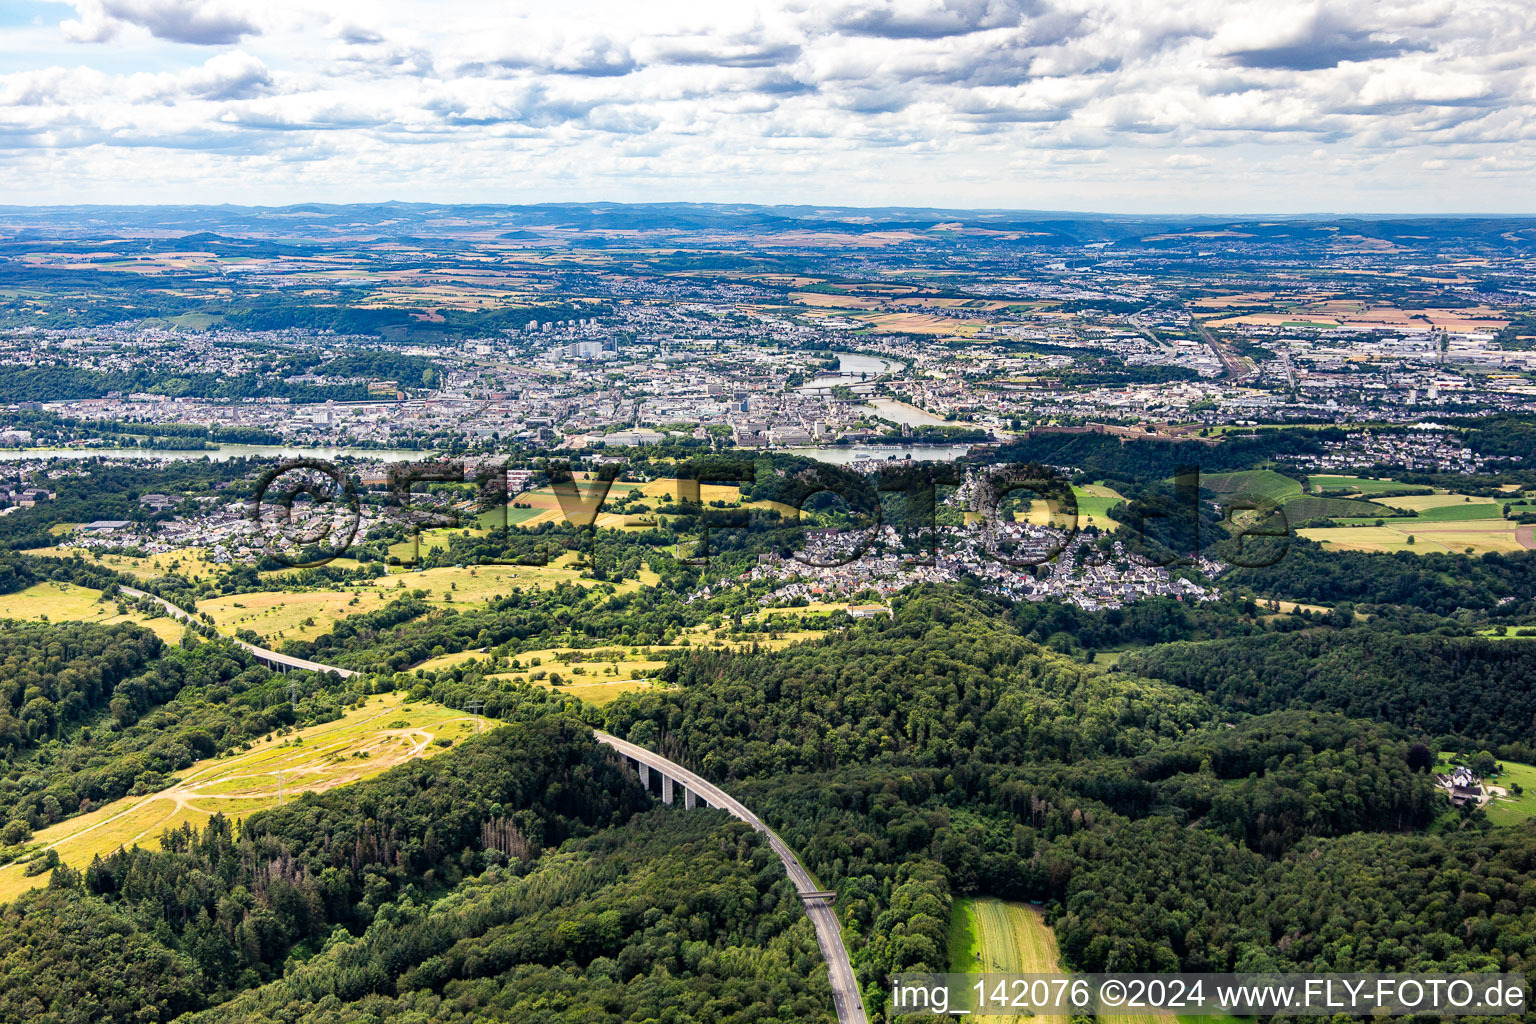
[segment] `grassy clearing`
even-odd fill
[[[335,722],[316,725],[285,737],[274,733],[253,743],[247,751],[200,760],[181,773],[172,787],[149,795],[126,797],[38,832],[32,844],[37,851],[54,848],[64,863],[82,869],[95,856],[136,844],[157,845],[161,831],[188,822],[199,826],[216,812],[239,818],[305,792],[320,792],[371,777],[407,761],[432,756],[448,748],[433,742],[442,737],[456,742],[492,725],[489,720],[427,702],[406,702],[400,694],[377,695]],[[28,879],[19,863],[0,868],[0,901],[7,901],[31,888],[47,884],[48,873]]]
[[[82,548],[72,548],[67,545],[35,550],[28,553],[51,557],[63,557],[78,556],[102,566],[116,570],[143,580],[147,580],[175,573],[191,580],[218,579],[225,570],[224,566],[209,559],[205,549],[192,547],[141,557],[113,554],[104,554]]]
[[[422,529],[417,538],[408,538],[390,545],[387,551],[388,558],[392,560],[391,564],[411,566],[435,550],[447,551],[451,537],[482,536],[489,532],[490,527],[461,528]]]
[[[116,601],[101,601],[102,592],[70,583],[46,581],[13,593],[0,595],[0,618],[55,622],[76,621],[106,625],[131,622],[148,628],[169,644],[179,642],[183,633],[183,627],[167,616],[150,618],[134,611],[126,615],[118,614]]]
[[[725,639],[723,632],[703,626],[689,630],[677,643],[626,647],[617,645],[588,648],[556,647],[525,652],[490,663],[494,656],[481,650],[444,654],[419,663],[412,667],[434,671],[484,660],[490,679],[521,682],[546,688],[555,688],[554,676],[559,675],[558,691],[597,705],[608,703],[622,694],[650,687],[671,654],[708,647],[741,649],[753,644],[768,650],[825,636],[825,631],[788,629],[768,630],[735,639]],[[810,609],[781,609],[774,612],[806,611]]]
[[[189,547],[163,553],[139,557],[116,554],[105,554],[88,549],[61,546],[34,550],[28,553],[51,557],[79,556],[98,565],[116,570],[143,580],[149,580],[173,574],[193,580],[218,580],[231,566],[209,560],[205,548]],[[338,569],[355,569],[361,564],[354,559],[341,556],[328,563],[330,567]],[[280,577],[293,575],[304,571],[298,567],[265,571],[263,577]]]
[[[1084,487],[1073,486],[1078,509],[1078,513],[1084,524],[1108,528],[1113,524],[1108,515],[1109,509],[1125,502],[1124,496],[1104,484],[1091,484]]]
[[[381,588],[355,587],[342,592],[330,591],[280,591],[237,594],[205,599],[199,603],[199,610],[209,614],[220,631],[230,635],[241,629],[248,629],[267,639],[311,639],[328,632],[336,622],[347,616],[380,609],[397,595]]]
[[[1518,824],[1536,816],[1536,766],[1501,760],[1505,770],[1499,775],[1486,780],[1489,785],[1506,790],[1505,795],[1495,797],[1484,809],[1491,823],[1502,826]],[[1517,784],[1524,790],[1519,796],[1510,791],[1511,784]]]
[[[1525,624],[1523,625],[1497,626],[1485,627],[1477,631],[1478,636],[1494,639],[1529,639],[1536,638],[1536,624]]]
[[[1062,972],[1055,936],[1037,909],[1028,905],[986,897],[958,899],[954,901],[949,932],[950,971],[957,973],[976,973],[1045,974]],[[990,1024],[1018,1020],[1016,1016],[981,1015],[973,1019]],[[1066,1017],[1043,1015],[1034,1019],[1051,1024],[1065,1024]]]
[[[1364,495],[1371,495],[1408,489],[1422,490],[1426,494],[1430,492],[1430,488],[1426,487],[1419,488],[1388,479],[1377,479],[1343,475],[1319,475],[1308,477],[1308,481],[1315,490],[1353,490]]]
[[[949,971],[956,973],[978,973],[982,971],[982,953],[979,935],[972,904],[976,901],[972,899],[956,898],[953,903],[948,933],[947,948]]]
[[[349,616],[377,610],[395,599],[422,590],[426,602],[448,608],[485,604],[517,588],[528,589],[551,588],[563,582],[592,587],[597,582],[582,576],[573,552],[545,566],[515,566],[489,565],[431,568],[400,572],[331,590],[270,591],[228,595],[201,601],[198,608],[209,613],[220,630],[228,634],[247,628],[270,640],[311,639],[330,631],[336,622]],[[616,586],[621,591],[655,585],[660,579],[650,569],[641,568],[638,578]]]

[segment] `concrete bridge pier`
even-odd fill
[[[650,793],[650,780],[653,773],[659,778],[662,803],[672,806],[676,801],[676,793],[681,788],[683,809],[691,809],[701,805],[707,808],[712,805],[694,789],[685,784],[678,782],[658,768],[655,768],[639,759],[626,757],[623,762],[627,765],[633,760],[641,785]]]

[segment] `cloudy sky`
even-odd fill
[[[1536,4],[1528,0],[1294,3],[1289,0],[807,0],[769,5],[738,2],[400,0],[4,0],[0,15],[0,202],[170,202],[688,200],[1176,212],[1536,212]]]

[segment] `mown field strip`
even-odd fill
[[[951,971],[969,973],[1052,974],[1061,972],[1059,953],[1054,934],[1038,910],[1028,905],[986,897],[955,900],[953,915],[967,915],[968,921],[962,921],[952,930]],[[1018,1024],[1019,1016],[978,1015],[972,1019],[985,1024]],[[1066,1016],[1042,1015],[1034,1019],[1044,1024],[1067,1024]],[[968,932],[969,949],[955,948],[965,940]]]
[[[82,869],[96,856],[109,854],[120,847],[156,843],[163,829],[190,823],[199,827],[216,812],[240,818],[306,792],[319,792],[371,777],[407,761],[448,750],[434,741],[441,738],[456,742],[488,727],[489,720],[427,702],[407,702],[398,694],[376,696],[338,720],[306,728],[287,737],[269,736],[253,744],[250,750],[223,757],[204,758],[178,774],[173,786],[150,794],[125,797],[39,831],[34,838],[39,850],[55,849],[63,863]],[[46,883],[50,873],[27,878],[21,863],[0,867],[0,903]]]

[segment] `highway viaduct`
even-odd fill
[[[627,766],[632,761],[642,784],[650,791],[650,774],[658,775],[663,804],[676,805],[678,787],[682,788],[682,807],[692,810],[700,801],[709,807],[724,810],[765,836],[772,850],[780,859],[814,926],[820,950],[827,965],[838,1024],[868,1024],[866,1012],[832,903],[836,893],[821,890],[790,847],[750,810],[718,787],[680,765],[645,748],[594,729],[596,739],[616,752]],[[357,675],[355,671],[289,656],[234,639],[236,643],[263,663],[280,671],[303,670],[333,673],[343,679]],[[119,586],[121,592],[133,598],[147,598],[161,605],[171,617],[190,622],[194,618],[189,612],[159,597],[127,586]]]

